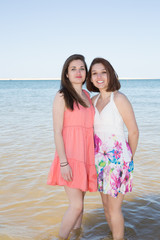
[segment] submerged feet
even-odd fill
[[[73,229],[69,237],[67,238],[63,238],[59,236],[58,240],[80,240],[81,235],[82,231],[82,228],[75,228],[77,229]]]
[[[70,240],[80,240],[80,239],[82,232],[82,228],[80,227],[81,228],[77,228],[72,230]]]

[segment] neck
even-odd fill
[[[78,95],[82,96],[83,95],[82,86],[83,85],[80,85],[76,84],[78,85],[73,85],[73,87],[77,93]]]
[[[109,98],[112,92],[106,92],[105,90],[101,90],[100,93],[100,97],[103,99]]]

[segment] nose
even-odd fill
[[[101,78],[101,73],[97,73],[97,78]]]
[[[81,73],[80,69],[77,69],[77,74],[80,74]]]

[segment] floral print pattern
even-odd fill
[[[104,142],[95,134],[94,138],[95,148],[95,160],[97,173],[98,189],[99,191],[110,195],[114,197],[117,197],[118,193],[120,193],[124,194],[132,191],[132,175],[134,168],[134,163],[133,163],[131,150],[128,143],[127,142],[121,143],[113,133],[108,139],[108,141]],[[130,160],[127,162],[124,157],[124,144],[129,158]]]

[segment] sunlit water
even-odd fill
[[[55,147],[53,139],[52,122],[52,103],[56,92],[59,88],[59,81],[0,81],[0,240],[53,240],[58,238],[58,231],[62,217],[67,207],[68,202],[62,187],[53,187],[46,184],[49,169],[54,156]],[[121,91],[127,95],[133,105],[140,132],[140,138],[138,148],[135,157],[134,185],[133,192],[126,195],[123,206],[123,211],[125,219],[125,238],[129,240],[160,240],[160,234],[160,142],[160,80],[121,80],[122,87]],[[105,219],[100,197],[98,192],[96,193],[87,193],[85,199],[85,206],[82,230],[79,240],[89,239],[93,240],[110,239],[109,229]]]

